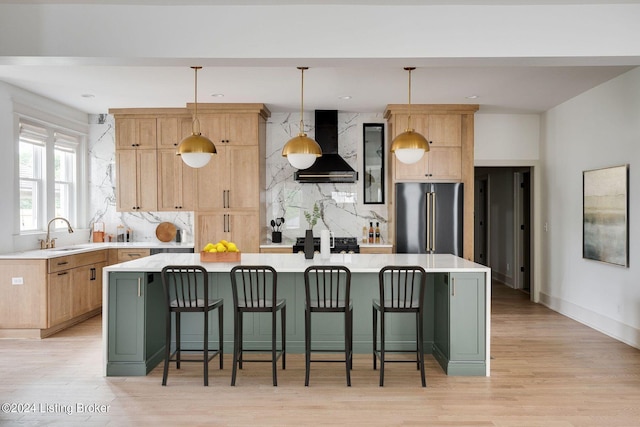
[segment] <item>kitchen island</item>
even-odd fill
[[[145,375],[163,360],[165,304],[160,274],[165,265],[203,265],[209,273],[211,296],[225,299],[224,322],[225,353],[233,349],[233,304],[229,272],[234,265],[272,265],[278,273],[278,297],[287,299],[287,352],[304,353],[304,270],[311,265],[346,265],[352,272],[352,294],[354,317],[354,353],[372,353],[372,299],[378,296],[378,272],[384,265],[421,265],[428,273],[425,296],[424,351],[432,354],[448,375],[490,375],[490,268],[451,255],[399,254],[331,254],[330,258],[324,260],[318,253],[313,260],[306,260],[302,254],[248,254],[242,254],[239,263],[201,263],[199,254],[159,254],[104,268],[103,327],[104,376]],[[415,349],[415,319],[410,316],[393,316],[387,323],[387,348]],[[334,348],[343,341],[343,321],[334,317],[314,321],[314,340],[319,348]],[[245,348],[264,347],[270,340],[270,328],[257,313],[251,322],[247,317],[244,324]],[[194,347],[201,344],[201,318],[182,318],[182,338]],[[212,317],[209,329],[214,335],[217,328]],[[213,334],[210,341],[218,341]]]

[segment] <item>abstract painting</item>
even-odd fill
[[[583,258],[590,259],[613,264],[628,267],[628,165],[583,171]]]

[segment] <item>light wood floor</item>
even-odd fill
[[[0,403],[28,404],[36,413],[0,413],[0,425],[120,426],[135,425],[343,425],[515,426],[640,426],[640,351],[529,301],[525,294],[494,284],[492,323],[492,377],[447,377],[430,355],[427,359],[427,388],[420,387],[419,375],[413,364],[392,364],[386,369],[385,388],[378,387],[378,373],[371,369],[371,356],[359,355],[355,358],[351,389],[346,387],[342,364],[312,365],[310,388],[304,387],[304,364],[302,355],[288,355],[286,372],[279,370],[279,387],[271,386],[269,364],[247,364],[239,374],[236,387],[229,387],[231,370],[229,357],[224,371],[219,371],[216,359],[210,364],[210,387],[203,388],[200,364],[186,364],[180,372],[171,369],[167,388],[161,386],[161,365],[146,377],[101,377],[101,333],[99,316],[44,340],[0,340]],[[78,405],[105,405],[106,413],[78,412]],[[69,406],[71,415],[64,413]]]

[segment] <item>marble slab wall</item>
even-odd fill
[[[362,172],[363,123],[386,123],[381,114],[373,114],[338,112],[338,153],[360,174],[357,183],[299,183],[294,181],[293,175],[295,170],[281,154],[284,144],[299,133],[300,114],[273,113],[267,124],[266,192],[267,224],[274,218],[284,217],[283,240],[292,240],[303,236],[308,226],[304,216],[305,211],[311,212],[316,202],[320,210],[320,216],[314,228],[314,235],[319,236],[321,230],[328,229],[333,232],[335,237],[362,237],[362,226],[379,222],[383,241],[387,234],[387,205],[363,204],[363,195]],[[313,139],[314,135],[313,111],[304,115],[305,133]],[[270,227],[268,227],[267,242],[271,239]]]
[[[116,212],[116,193],[115,136],[114,118],[110,115],[100,115],[99,119],[91,115],[89,137],[89,215],[90,221],[89,226],[96,222],[101,222],[105,224],[105,232],[115,235],[119,224],[133,231],[133,240],[139,242],[159,242],[155,233],[156,227],[163,222],[172,222],[179,230],[186,230],[186,242],[193,242],[193,212]]]
[[[304,216],[305,211],[311,212],[315,203],[320,208],[320,215],[313,233],[319,236],[322,229],[333,230],[335,237],[361,237],[363,226],[379,222],[382,240],[387,236],[387,205],[363,204],[362,165],[363,123],[385,123],[382,114],[372,114],[339,112],[339,154],[360,174],[357,183],[311,184],[301,184],[293,180],[294,169],[281,154],[282,147],[292,137],[299,133],[300,114],[274,113],[267,122],[265,202],[267,215],[265,219],[263,242],[268,244],[271,240],[270,220],[284,216],[285,222],[281,230],[284,242],[288,243],[303,235],[308,226]],[[178,229],[187,230],[187,241],[193,241],[194,219],[193,212],[116,212],[115,144],[114,117],[110,115],[91,116],[89,140],[89,210],[90,226],[95,222],[105,223],[107,233],[115,234],[118,224],[133,230],[134,241],[147,242],[158,242],[154,232],[158,224],[165,221],[174,223]],[[304,114],[305,131],[310,137],[314,137],[313,112]]]

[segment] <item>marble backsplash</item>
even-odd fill
[[[268,244],[271,240],[270,220],[284,216],[285,222],[282,228],[283,242],[290,242],[303,235],[308,227],[304,215],[305,211],[311,211],[317,202],[320,212],[320,217],[314,229],[314,234],[319,235],[321,230],[326,229],[333,231],[336,237],[361,237],[363,225],[379,222],[383,242],[387,234],[387,205],[362,204],[362,163],[363,123],[385,123],[382,114],[372,114],[339,112],[339,153],[360,175],[357,183],[313,184],[301,184],[293,180],[294,169],[281,154],[282,147],[292,137],[299,133],[299,114],[274,113],[267,122],[266,165],[266,183],[265,196],[267,217],[265,221],[262,241]],[[193,241],[194,217],[193,212],[117,212],[115,193],[115,136],[113,116],[105,115],[90,125],[89,142],[89,209],[90,227],[95,222],[104,222],[107,232],[115,235],[117,226],[122,225],[133,230],[134,241],[157,242],[155,231],[158,224],[165,221],[174,223],[176,227],[187,232],[187,241]],[[305,113],[305,131],[310,137],[314,137],[313,112]]]

